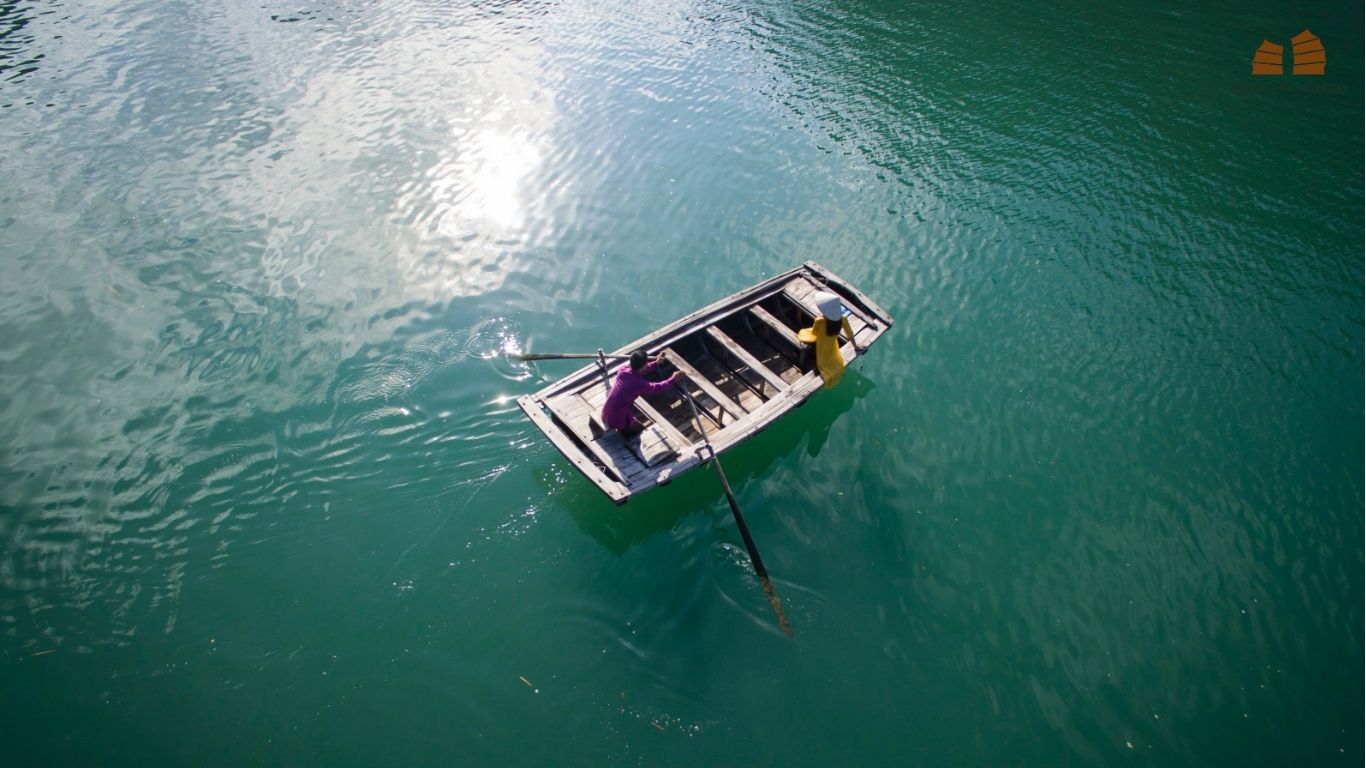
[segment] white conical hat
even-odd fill
[[[826,319],[834,321],[839,321],[842,317],[842,304],[840,298],[836,295],[824,291],[820,291],[815,294],[814,299],[816,305],[819,310]]]

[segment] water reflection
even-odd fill
[[[440,217],[436,227],[445,236],[458,238],[465,234],[469,227],[481,225],[503,231],[519,228],[525,223],[527,212],[524,185],[541,160],[542,150],[521,131],[503,132],[496,129],[481,129],[468,139],[464,148],[460,150],[454,163],[446,166],[453,178],[437,185],[437,189],[450,188],[453,199]]]
[[[306,24],[286,24],[272,34],[269,47],[253,48],[242,78],[250,90],[288,75],[288,91],[256,96],[265,127],[251,129],[255,143],[245,153],[224,142],[214,146],[217,174],[212,193],[233,216],[248,212],[266,224],[262,274],[270,280],[263,293],[305,295],[321,304],[341,305],[379,290],[373,303],[380,305],[416,300],[430,305],[498,290],[510,275],[526,268],[524,243],[543,219],[545,176],[554,173],[552,134],[559,120],[559,77],[541,40],[523,35],[505,17],[475,15],[452,25],[425,27],[296,62],[278,52],[316,41],[320,33]],[[451,46],[476,40],[479,55],[453,55]]]

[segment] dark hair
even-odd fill
[[[638,349],[630,354],[630,363],[632,371],[638,373],[647,365],[648,361],[647,353],[642,349]]]

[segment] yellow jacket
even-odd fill
[[[839,348],[839,336],[826,334],[827,318],[821,317],[815,320],[812,328],[815,338],[816,366],[824,382],[824,388],[829,389],[837,385],[841,379],[845,369],[845,363]],[[852,341],[854,335],[847,318],[841,318],[841,328]]]

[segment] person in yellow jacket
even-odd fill
[[[816,366],[824,382],[824,388],[829,389],[837,385],[842,378],[846,364],[839,349],[839,337],[842,330],[853,345],[856,354],[861,352],[854,340],[854,334],[847,319],[843,314],[843,306],[838,296],[825,292],[818,292],[814,298],[817,307],[822,316],[815,319],[812,327],[802,329],[798,334],[800,341],[815,344]]]

